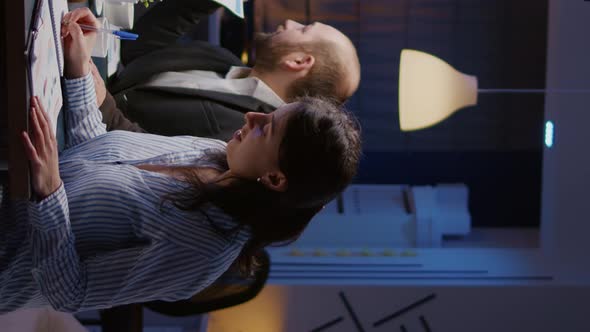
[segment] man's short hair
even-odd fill
[[[330,41],[324,40],[311,42],[306,45],[301,45],[302,51],[311,54],[315,57],[315,62],[306,76],[298,79],[292,83],[288,91],[288,99],[304,96],[329,98],[338,103],[342,103],[348,98],[342,86],[343,82],[346,82],[346,68],[338,54],[339,50],[336,44]]]
[[[287,92],[288,101],[304,96],[327,98],[337,103],[343,103],[350,95],[348,89],[342,85],[347,81],[347,71],[351,69],[346,67],[340,54],[341,51],[337,44],[328,40],[320,40],[299,44],[289,44],[271,45],[269,35],[262,34],[257,36],[256,43],[257,50],[256,59],[256,66],[259,70],[268,71],[276,70],[282,57],[293,52],[305,52],[314,56],[315,62],[306,76],[298,79],[292,83]],[[352,90],[357,90],[355,86]]]

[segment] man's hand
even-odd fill
[[[58,153],[57,141],[51,128],[50,121],[39,100],[37,97],[31,97],[31,112],[30,112],[32,139],[25,130],[22,134],[26,154],[31,164],[31,179],[33,188],[35,192],[40,200],[44,199],[58,189],[62,182],[59,174]]]
[[[64,15],[62,23],[61,33],[64,45],[65,71],[65,77],[69,79],[79,78],[87,75],[90,70],[90,55],[96,41],[97,31],[82,30],[79,24],[83,24],[95,27],[100,29],[100,23],[88,8],[84,7],[75,10]]]
[[[97,105],[98,106],[100,107],[104,101],[106,97],[106,87],[104,82],[95,64],[91,61],[90,62],[91,70],[94,82],[95,90],[96,91]]]

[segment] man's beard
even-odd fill
[[[277,45],[273,40],[274,33],[256,33],[254,38],[255,52],[255,68],[260,71],[267,72],[273,71],[279,67],[281,58],[293,49],[290,45]]]

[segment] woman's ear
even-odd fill
[[[285,57],[283,62],[285,66],[288,70],[298,72],[311,69],[315,63],[315,57],[310,54],[302,52],[294,52]]]
[[[279,171],[280,172],[268,173],[260,178],[260,182],[267,188],[274,191],[281,192],[285,192],[288,187],[288,181],[286,177],[283,173]]]

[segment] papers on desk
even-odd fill
[[[28,78],[31,95],[39,97],[43,106],[51,121],[53,132],[56,133],[57,119],[63,103],[61,85],[61,77],[63,73],[64,60],[60,34],[61,19],[67,11],[67,0],[37,0],[34,12],[30,31],[27,42],[27,48],[29,65],[28,70]]]
[[[244,18],[243,0],[213,0],[216,2],[225,7],[237,16],[241,18]]]
[[[56,44],[57,58],[60,72],[60,76],[63,76],[64,67],[63,43],[61,39],[61,23],[65,14],[68,12],[68,5],[66,0],[49,0],[49,6],[54,37]]]

